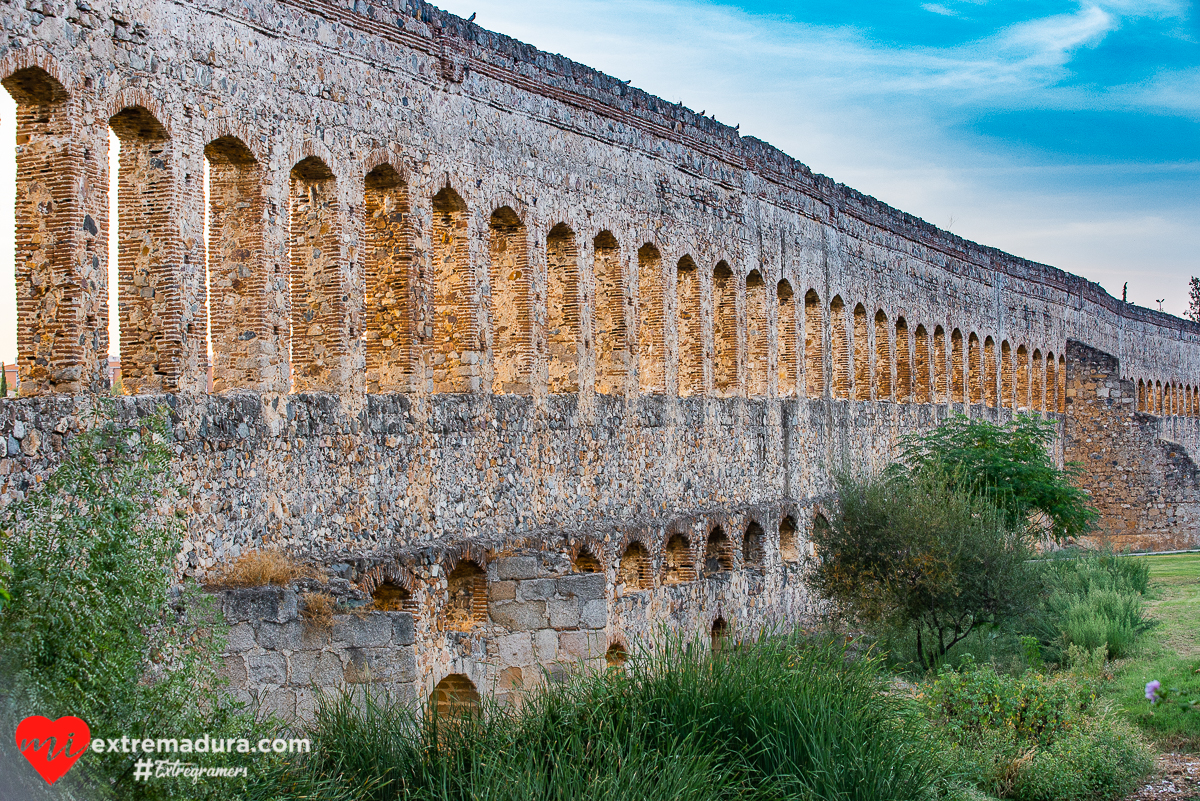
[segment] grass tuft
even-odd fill
[[[244,552],[232,563],[219,567],[211,578],[209,586],[215,588],[238,588],[261,587],[271,585],[286,586],[299,579],[316,577],[315,570],[279,550],[255,550]]]

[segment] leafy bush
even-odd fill
[[[181,544],[182,521],[165,511],[176,491],[167,475],[171,436],[165,412],[128,429],[106,418],[97,419],[90,430],[76,437],[55,473],[23,501],[7,507],[0,522],[0,562],[6,565],[11,600],[0,615],[0,696],[4,701],[3,717],[12,723],[28,715],[77,716],[88,722],[93,737],[150,737],[232,732],[247,721],[224,703],[214,665],[222,643],[214,612],[197,593],[172,600],[173,564]],[[134,782],[132,772],[136,754],[89,754],[59,783],[87,798],[204,797],[207,787],[182,781]]]
[[[940,771],[899,702],[885,694],[876,659],[847,660],[843,647],[775,638],[710,656],[705,648],[672,648],[657,657],[634,656],[622,671],[580,674],[530,695],[518,710],[488,709],[485,714],[448,726],[412,707],[371,700],[357,705],[345,696],[325,699],[312,729],[314,751],[263,777],[250,798],[391,799],[599,799],[912,799],[932,797]]]
[[[1010,527],[1026,526],[1034,515],[1042,515],[1055,539],[1078,536],[1090,530],[1099,516],[1087,495],[1074,482],[1082,470],[1078,465],[1069,464],[1062,470],[1054,464],[1050,447],[1056,436],[1056,424],[1039,416],[1018,415],[1006,426],[956,414],[931,431],[907,437],[902,443],[902,462],[917,473],[930,470],[949,477],[957,487],[977,496],[986,498],[1004,512]]]
[[[992,795],[1019,801],[1073,801],[1079,799],[1116,797],[1129,791],[1153,767],[1150,752],[1127,725],[1111,717],[1099,702],[1103,656],[1072,649],[1073,669],[1052,674],[1029,671],[1019,675],[1003,675],[988,666],[969,664],[961,671],[945,668],[925,686],[923,697],[934,740],[940,743],[942,755],[958,779]]]
[[[825,597],[833,599],[861,623],[881,629],[912,633],[915,657],[923,670],[938,665],[952,647],[981,627],[994,626],[1026,612],[1036,593],[1027,561],[1031,553],[1027,528],[1010,528],[1001,512],[984,498],[964,491],[942,473],[927,470],[913,473],[895,471],[879,476],[855,477],[844,473],[837,477],[838,506],[828,526],[814,527],[813,540],[817,555],[810,569],[810,581]]]

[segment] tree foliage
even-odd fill
[[[994,625],[1025,612],[1031,599],[1032,576],[1026,564],[1030,551],[1028,528],[1008,526],[1006,515],[985,498],[965,492],[944,474],[929,470],[918,472],[891,471],[881,475],[855,476],[845,472],[837,478],[838,507],[828,525],[816,527],[813,534],[817,555],[810,574],[815,587],[863,624],[915,632],[918,663],[926,670],[937,665],[951,647],[982,626]]]
[[[225,704],[215,666],[222,643],[215,610],[207,608],[200,597],[173,594],[175,557],[181,546],[183,523],[170,508],[180,496],[167,470],[172,455],[167,415],[163,412],[130,428],[103,416],[75,439],[55,472],[23,500],[5,509],[0,517],[0,559],[11,599],[0,613],[0,693],[6,717],[75,715],[88,723],[93,737],[180,737],[227,731],[245,722]],[[88,754],[59,784],[87,798],[203,797],[208,793],[204,785],[133,781],[132,770],[138,754]]]
[[[931,431],[905,438],[901,445],[901,459],[913,472],[930,472],[947,478],[952,486],[988,500],[1003,512],[1009,527],[1026,526],[1033,520],[1046,525],[1050,534],[1058,541],[1084,534],[1091,529],[1098,517],[1088,495],[1074,483],[1082,471],[1080,465],[1068,464],[1061,470],[1054,464],[1050,449],[1056,435],[1056,424],[1039,416],[1019,415],[1007,426],[956,415]]]
[[[1187,318],[1195,322],[1200,322],[1200,277],[1192,276],[1189,283],[1189,304],[1186,313]]]

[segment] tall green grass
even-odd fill
[[[655,657],[634,657],[623,671],[580,673],[529,695],[518,710],[487,709],[476,718],[448,723],[409,706],[371,697],[356,703],[347,696],[326,697],[313,724],[314,751],[261,777],[250,798],[369,800],[408,798],[444,801],[487,801],[603,799],[783,799],[873,801],[932,798],[937,792],[941,768],[923,743],[918,716],[885,692],[885,681],[875,658],[848,659],[843,646],[778,637],[710,656],[705,649],[672,647]]]
[[[1152,621],[1146,616],[1143,596],[1149,585],[1149,567],[1144,559],[1119,556],[1109,551],[1070,558],[1054,558],[1040,564],[1045,599],[1032,627],[1052,659],[1059,659],[1069,646],[1075,645],[1090,651],[1105,646],[1110,658],[1121,658],[1130,654],[1143,633],[1153,626]]]

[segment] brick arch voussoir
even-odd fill
[[[365,182],[366,176],[378,167],[386,165],[391,167],[397,174],[404,185],[410,186],[415,167],[411,165],[398,145],[393,144],[389,146],[376,148],[369,152],[360,163],[357,178],[361,182]]]
[[[389,582],[400,587],[411,594],[415,593],[417,582],[410,570],[395,562],[385,562],[370,567],[361,575],[358,581],[359,588],[368,594],[372,594],[382,583]]]
[[[253,126],[248,125],[233,117],[226,115],[220,115],[206,120],[200,131],[201,146],[206,147],[213,142],[225,137],[230,137],[236,139],[247,148],[256,163],[263,166],[265,157],[258,132]]]
[[[101,106],[105,110],[103,118],[106,123],[123,110],[132,107],[141,107],[147,110],[165,130],[167,138],[173,144],[178,141],[177,128],[165,105],[155,96],[141,87],[126,87],[115,90]]]
[[[11,50],[0,59],[0,81],[6,80],[17,72],[26,69],[41,69],[62,86],[68,96],[69,101],[75,101],[84,93],[83,72],[77,69],[66,70],[55,57],[39,45],[35,44],[23,48]]]

